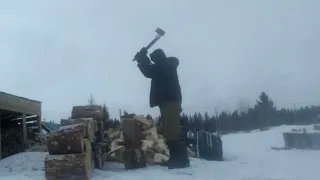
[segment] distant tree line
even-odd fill
[[[222,112],[216,115],[210,116],[207,112],[203,113],[196,112],[192,115],[184,114],[184,112],[181,116],[181,123],[185,128],[187,130],[201,130],[203,129],[207,131],[214,132],[218,130],[222,132],[251,131],[249,130],[258,129],[262,130],[271,126],[288,125],[308,125],[319,121],[320,110],[320,106],[307,106],[296,109],[281,108],[279,109],[275,107],[274,103],[268,95],[264,92],[262,92],[259,97],[254,106],[246,108],[246,110],[236,110],[232,112]],[[105,127],[111,127],[113,128],[119,125],[119,119],[110,119],[108,111],[104,104],[105,121],[107,122]],[[155,119],[161,120],[161,116]]]

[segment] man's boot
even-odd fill
[[[168,141],[167,143],[169,151],[170,156],[168,160],[169,161],[163,162],[159,165],[162,166],[168,166],[172,161],[172,159],[176,157],[175,151],[173,150],[175,150],[174,145],[177,143],[174,141]]]
[[[190,166],[190,163],[187,152],[187,148],[185,142],[183,141],[171,141],[170,143],[170,147],[168,147],[173,149],[169,151],[174,153],[170,154],[170,162],[167,163],[168,169],[176,169],[185,168]],[[169,141],[168,144],[169,146]]]

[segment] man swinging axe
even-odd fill
[[[161,164],[161,165],[166,166],[170,169],[175,169],[189,167],[190,163],[188,156],[186,143],[181,133],[180,124],[180,118],[182,98],[177,69],[180,61],[175,57],[167,57],[162,49],[157,49],[152,52],[149,60],[148,53],[149,45],[143,48],[136,54],[134,59],[138,62],[138,66],[142,74],[147,78],[151,78],[150,103],[150,107],[159,106],[162,122],[162,130],[167,142],[170,154],[170,157],[168,161]],[[158,34],[155,41],[164,35],[164,31],[158,28],[156,31]],[[151,43],[155,44],[154,39]],[[162,33],[159,37],[159,32]]]

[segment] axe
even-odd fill
[[[155,31],[157,34],[153,40],[146,46],[146,50],[147,50],[153,45],[163,36],[164,36],[165,32],[165,31],[159,28],[158,27]],[[135,61],[135,59],[132,60]]]

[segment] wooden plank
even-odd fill
[[[40,115],[41,113],[41,102],[32,100],[25,98],[12,95],[6,93],[0,92],[0,109],[10,111],[24,113],[30,115]]]
[[[22,144],[23,150],[26,148],[27,136],[27,129],[26,118],[26,114],[23,114],[22,116],[22,120],[23,134],[23,140]]]

